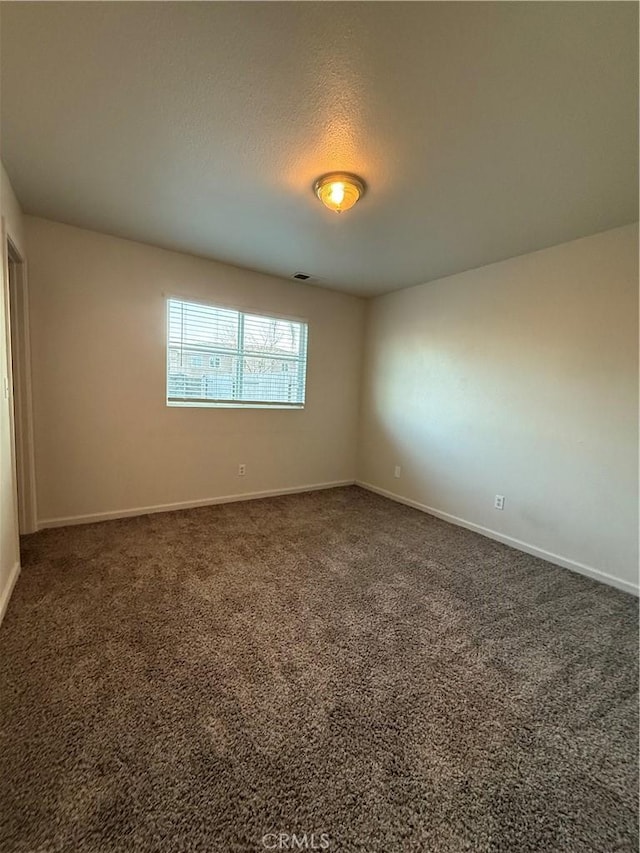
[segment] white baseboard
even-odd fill
[[[357,480],[356,485],[387,498],[409,506],[453,524],[460,526],[478,533],[488,538],[501,542],[514,548],[575,572],[585,575],[591,578],[637,596],[640,592],[638,585],[618,578],[602,571],[548,551],[517,539],[466,520],[362,481]]]
[[[244,501],[334,488],[353,485],[355,480],[338,481],[314,484],[310,484],[278,489],[214,497],[196,500],[149,506],[82,515],[45,519],[38,520],[38,529],[52,528],[92,523],[122,518],[194,508],[219,504]]]
[[[6,584],[4,588],[0,593],[0,624],[1,624],[5,616],[12,593],[20,573],[20,562],[18,560],[11,570]]]

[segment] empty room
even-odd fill
[[[638,3],[630,2],[0,2],[0,185],[2,298],[0,305],[0,853],[216,853],[302,850],[379,853],[637,853],[638,843]]]

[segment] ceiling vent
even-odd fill
[[[310,274],[306,274],[302,272],[296,272],[292,277],[293,279],[302,281],[306,281],[312,278]]]

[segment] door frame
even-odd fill
[[[10,419],[12,439],[12,467],[14,479],[14,496],[20,534],[32,533],[38,529],[33,420],[29,307],[26,260],[21,254],[2,220],[2,242],[5,316],[7,348],[7,370]]]

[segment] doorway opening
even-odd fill
[[[6,242],[8,282],[8,326],[10,365],[9,381],[12,385],[11,397],[13,404],[11,408],[12,432],[14,440],[15,466],[19,531],[20,535],[34,532],[37,528],[35,477],[33,450],[33,430],[31,400],[31,373],[28,310],[28,298],[24,260],[8,236]]]

